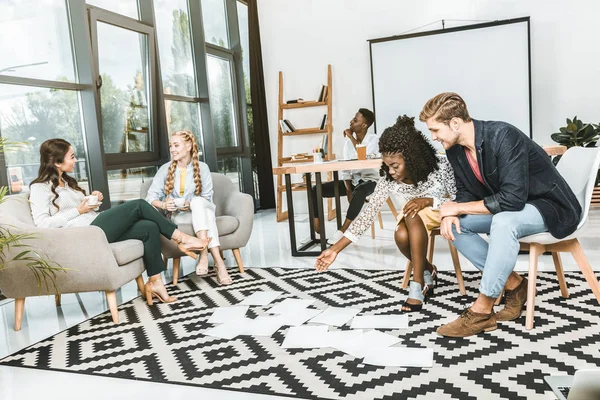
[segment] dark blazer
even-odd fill
[[[582,209],[576,197],[566,182],[557,170],[544,150],[516,127],[504,122],[473,120],[475,129],[475,143],[478,165],[485,184],[478,181],[474,174],[466,157],[465,148],[459,145],[454,146],[447,151],[447,156],[454,170],[457,189],[456,201],[460,203],[483,200],[486,207],[493,214],[505,211],[521,211],[527,202],[534,205],[540,212],[551,234],[558,239],[564,238],[575,231],[580,220]]]

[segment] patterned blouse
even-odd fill
[[[446,157],[442,156],[439,159],[439,169],[431,173],[426,181],[420,183],[416,186],[394,181],[388,181],[385,176],[379,180],[377,184],[374,192],[371,196],[367,205],[349,227],[344,236],[353,242],[357,242],[360,237],[372,224],[383,205],[390,196],[398,196],[400,203],[404,205],[409,201],[416,198],[433,198],[433,205],[432,209],[438,210],[441,204],[447,201],[454,200],[456,193],[456,188],[453,170],[450,165]]]

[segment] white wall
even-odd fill
[[[372,107],[372,98],[368,39],[400,34],[438,20],[494,20],[530,16],[531,24],[533,127],[533,138],[540,144],[553,144],[549,136],[565,123],[565,118],[577,115],[582,121],[600,122],[600,26],[598,22],[600,2],[592,0],[312,0],[258,0],[273,165],[277,163],[277,117],[278,71],[284,71],[285,98],[315,99],[321,84],[326,84],[326,65],[331,63],[333,71],[333,98],[334,152],[341,156],[342,132],[357,109],[363,106]],[[313,126],[325,109],[307,111],[286,111],[286,116],[299,126]],[[317,141],[317,137],[288,138],[284,153],[309,151]],[[453,59],[437,59],[432,53],[431,62],[440,64],[460,62],[460,53]],[[448,22],[447,27],[477,22]],[[439,29],[440,23],[422,30]]]

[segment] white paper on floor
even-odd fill
[[[371,330],[357,337],[350,341],[343,342],[335,345],[334,347],[356,358],[362,358],[373,351],[379,349],[386,349],[402,340],[397,337],[389,334],[374,330]]]
[[[248,322],[244,331],[243,335],[260,336],[271,336],[284,325],[284,320],[279,316],[260,316],[255,319]]]
[[[288,298],[272,307],[268,310],[266,312],[270,314],[286,314],[293,313],[305,309],[310,305],[316,301],[314,300],[300,299],[292,298]]]
[[[404,314],[405,315],[377,315],[355,316],[352,321],[351,328],[354,329],[408,329],[408,316]]]
[[[215,310],[207,322],[213,324],[225,323],[237,320],[244,319],[249,306],[236,306],[220,307]]]
[[[324,325],[319,325],[315,326],[306,326],[290,327],[282,344],[281,348],[294,348],[309,349],[329,347],[329,342],[327,333],[328,327]]]
[[[224,323],[208,329],[203,332],[205,335],[227,339],[232,339],[244,333],[244,332],[249,323],[250,324],[252,320],[248,319],[239,320],[231,321]]]
[[[308,322],[323,324],[333,326],[343,326],[354,317],[362,310],[360,309],[352,308],[330,307],[315,317]]]
[[[342,351],[342,348],[352,342],[360,339],[364,335],[363,330],[357,329],[358,330],[335,331],[327,331],[327,337],[330,344],[329,347]]]
[[[379,348],[373,349],[366,354],[362,363],[373,365],[391,367],[421,367],[428,368],[433,367],[433,348],[418,348],[396,347],[390,347],[388,348]]]
[[[269,304],[284,292],[278,291],[260,291],[254,293],[243,300],[239,305],[260,306],[265,306]]]
[[[279,314],[278,317],[282,320],[284,325],[293,326],[299,326],[318,315],[322,313],[322,310],[312,309],[305,308],[307,309],[300,309],[296,311],[283,314]]]

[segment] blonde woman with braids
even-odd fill
[[[191,223],[197,238],[202,239],[211,238],[207,249],[201,250],[196,269],[196,275],[203,276],[208,274],[208,251],[212,254],[215,263],[216,277],[219,284],[228,286],[232,282],[220,253],[219,237],[216,224],[215,206],[212,201],[213,193],[213,186],[210,170],[207,164],[199,161],[198,145],[194,136],[190,131],[182,130],[172,134],[169,144],[172,160],[161,167],[153,179],[146,200],[156,208],[165,212],[175,224]],[[175,204],[175,199],[185,198],[184,207],[178,208]]]

